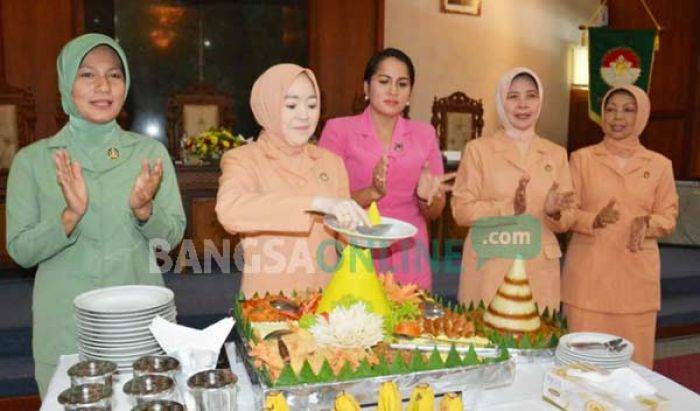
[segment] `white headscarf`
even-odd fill
[[[518,140],[530,140],[535,134],[534,128],[541,111],[544,91],[540,80],[536,73],[527,67],[517,67],[510,70],[503,75],[499,81],[496,94],[496,109],[502,126],[509,137]],[[512,82],[515,77],[523,73],[528,74],[535,80],[538,91],[540,104],[536,115],[536,119],[531,128],[527,130],[520,130],[513,127],[506,113],[504,104],[510,87]]]

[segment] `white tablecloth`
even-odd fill
[[[545,361],[537,363],[517,363],[515,380],[510,386],[484,391],[479,396],[477,405],[479,410],[489,411],[502,410],[559,410],[542,399],[541,394],[543,381],[546,370],[552,366],[552,362]],[[644,378],[658,389],[660,394],[670,399],[670,410],[686,411],[691,410],[700,410],[700,396],[669,379],[637,364],[632,364],[632,368]],[[61,411],[62,407],[57,402],[58,395],[71,385],[66,371],[79,360],[77,354],[61,356],[56,370],[53,376],[45,399],[42,404],[41,411]],[[228,343],[226,347],[233,372],[239,377],[239,410],[244,411],[255,410],[252,386],[243,366],[235,360],[233,345]],[[128,400],[122,389],[123,384],[130,379],[132,375],[121,375],[115,384],[115,394],[113,398],[113,411],[130,411]]]

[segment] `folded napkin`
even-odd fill
[[[569,376],[580,378],[600,392],[626,397],[630,400],[640,396],[651,396],[655,395],[657,391],[655,387],[650,384],[634,371],[628,367],[623,367],[610,372],[586,371],[574,368],[570,368],[566,371]]]
[[[169,322],[157,315],[151,323],[150,330],[157,341],[167,354],[176,358],[180,361],[182,373],[186,378],[199,371],[215,368],[219,353],[235,322],[232,317],[225,318],[202,330],[195,329]]]

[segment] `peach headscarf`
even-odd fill
[[[255,118],[262,128],[259,139],[268,141],[285,152],[298,151],[298,148],[292,148],[286,141],[282,133],[281,112],[286,92],[298,76],[305,73],[310,79],[314,87],[316,94],[320,100],[320,93],[315,76],[311,70],[294,64],[285,63],[275,65],[266,70],[255,82],[251,90],[250,105]]]
[[[650,99],[644,90],[634,85],[625,85],[610,89],[605,95],[602,101],[602,112],[605,117],[605,104],[610,95],[616,91],[620,90],[624,90],[632,94],[637,103],[637,112],[632,132],[629,137],[622,140],[616,140],[607,135],[604,136],[603,141],[604,146],[613,154],[619,157],[627,158],[631,157],[634,153],[642,147],[639,137],[644,130],[648,122],[650,114]]]
[[[503,128],[508,136],[517,140],[530,140],[535,134],[534,126],[536,121],[530,129],[526,130],[519,130],[513,127],[506,113],[504,104],[513,79],[520,74],[528,74],[534,78],[538,89],[540,104],[535,118],[539,118],[542,106],[544,92],[541,81],[535,72],[528,68],[524,67],[517,67],[510,70],[503,75],[499,81],[496,94],[496,109]]]

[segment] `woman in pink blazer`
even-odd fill
[[[634,360],[650,368],[653,366],[656,314],[660,307],[660,261],[657,238],[672,233],[678,213],[678,197],[676,192],[671,161],[665,157],[642,146],[639,137],[648,122],[651,102],[645,92],[636,86],[625,86],[611,89],[603,100],[603,115],[602,128],[605,135],[601,143],[578,150],[571,155],[571,167],[573,182],[580,204],[565,261],[562,280],[562,298],[571,331],[593,331],[611,333],[625,337],[635,345]]]
[[[375,253],[375,263],[379,271],[391,270],[400,283],[414,283],[430,291],[432,284],[428,237],[425,218],[434,218],[441,214],[445,204],[444,192],[448,189],[443,183],[451,177],[444,174],[441,155],[435,131],[430,125],[404,118],[401,114],[408,105],[415,78],[414,67],[409,57],[400,50],[389,48],[374,55],[367,64],[364,75],[364,93],[369,106],[360,115],[329,120],[324,128],[319,144],[343,157],[348,173],[352,198],[365,208],[375,200],[382,215],[399,219],[415,225],[419,231],[414,239],[396,244],[388,250]]]

